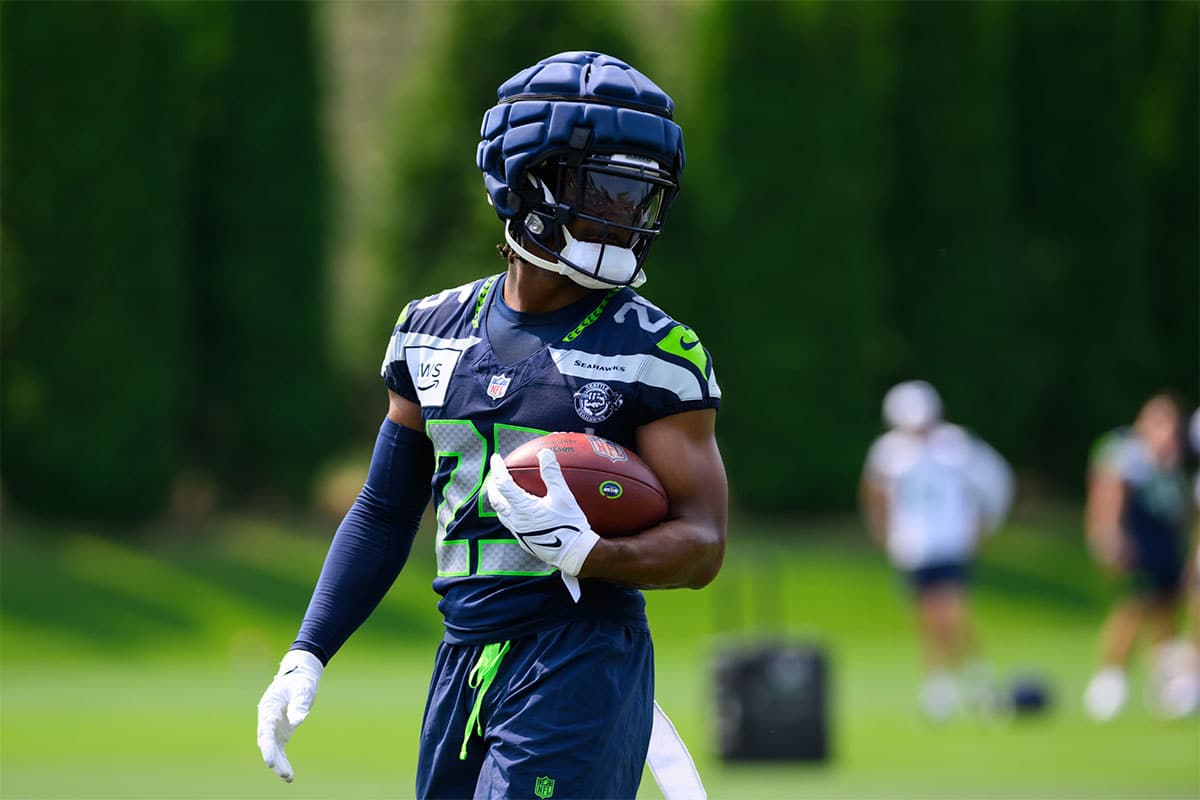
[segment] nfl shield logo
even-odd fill
[[[496,375],[492,377],[487,389],[488,396],[494,400],[500,400],[506,393],[511,381],[510,376]]]
[[[535,780],[534,794],[539,798],[545,799],[552,797],[554,790],[555,780],[548,777],[537,777]]]
[[[598,455],[609,459],[614,463],[628,460],[628,457],[624,449],[614,443],[595,436],[589,436],[588,439],[594,452]]]

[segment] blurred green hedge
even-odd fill
[[[940,387],[949,418],[978,430],[1024,473],[1056,491],[1079,491],[1089,442],[1100,432],[1131,420],[1143,398],[1167,385],[1197,400],[1200,275],[1197,141],[1198,8],[1195,4],[787,3],[715,2],[612,7],[635,49],[616,49],[675,96],[689,154],[682,191],[650,260],[645,295],[694,327],[710,350],[725,394],[717,428],[735,497],[742,505],[772,510],[849,508],[866,447],[880,431],[879,403],[889,385],[918,376]],[[449,25],[411,86],[416,98],[393,129],[392,205],[380,263],[389,288],[386,316],[407,299],[502,267],[490,251],[502,235],[471,163],[480,118],[505,77],[553,51],[610,47],[607,33],[591,38],[557,34],[560,24],[581,28],[579,4],[489,3],[486,26],[476,23],[480,5],[450,3]]]
[[[376,308],[350,323],[378,331],[370,351],[336,377],[330,365],[326,248],[331,187],[320,132],[321,90],[313,8],[306,3],[0,3],[2,346],[3,482],[15,502],[33,509],[135,518],[159,510],[181,474],[210,475],[228,498],[302,497],[339,431],[338,387],[371,385],[394,316],[408,299],[504,268],[493,247],[503,236],[473,164],[480,120],[503,79],[549,53],[593,48],[626,58],[675,96],[689,156],[681,193],[651,260],[644,295],[696,329],[713,356],[725,396],[717,429],[738,503],[773,510],[848,508],[865,448],[879,430],[879,398],[894,381],[921,376],[942,389],[949,418],[979,430],[1028,475],[1059,490],[1079,490],[1088,443],[1101,431],[1130,420],[1144,396],[1171,385],[1193,402],[1198,394],[1200,6],[1183,3],[633,3],[456,2],[430,6],[428,33],[411,63],[388,130],[388,167],[370,196],[384,198],[374,241]]]
[[[208,473],[227,494],[303,495],[329,440],[331,384],[326,349],[324,274],[325,191],[311,9],[305,4],[113,3],[0,4],[3,131],[0,159],[3,245],[3,480],[13,500],[32,511],[136,520],[160,510],[179,475],[186,470]]]
[[[3,464],[5,487],[17,501],[39,510],[92,512],[115,517],[140,514],[162,500],[180,463],[187,397],[188,288],[183,151],[187,138],[182,99],[187,87],[173,29],[159,16],[136,4],[43,5],[8,3],[0,5],[0,74],[4,123],[0,154],[3,244]]]

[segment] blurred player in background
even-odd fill
[[[1194,513],[1192,550],[1187,569],[1189,578],[1188,587],[1191,597],[1192,629],[1192,637],[1198,651],[1200,651],[1200,409],[1197,409],[1192,415],[1189,427],[1189,440],[1196,465],[1196,473],[1194,477],[1193,488]]]
[[[1183,594],[1186,599],[1188,623],[1187,633],[1170,644],[1161,662],[1162,684],[1159,690],[1159,703],[1169,716],[1183,716],[1200,713],[1200,408],[1192,414],[1188,438],[1196,470],[1192,485],[1193,505],[1192,545],[1184,569]]]
[[[1167,705],[1177,709],[1180,714],[1200,712],[1200,408],[1192,414],[1189,429],[1189,440],[1196,470],[1193,483],[1193,524],[1192,548],[1185,571],[1185,591],[1189,597],[1190,625],[1190,635],[1184,640],[1187,646],[1178,673],[1169,679],[1170,685],[1164,688]]]
[[[673,729],[653,701],[654,663],[642,588],[702,587],[715,578],[724,554],[727,486],[714,431],[720,393],[709,356],[695,334],[632,290],[645,280],[644,261],[675,193],[684,163],[682,132],[672,120],[673,102],[657,85],[625,63],[600,53],[575,52],[553,55],[502,84],[497,105],[486,113],[477,155],[489,201],[504,223],[506,271],[408,304],[398,319],[381,370],[391,398],[365,486],[336,534],[297,639],[259,705],[258,742],[266,763],[287,782],[294,777],[283,746],[307,714],[325,665],[382,598],[404,564],[431,490],[436,509],[436,590],[446,625],[428,692],[417,760],[417,798],[635,797],[647,760],[667,797],[702,798],[703,789]],[[501,457],[545,432],[591,432],[638,452],[660,479],[670,501],[667,521],[633,536],[605,540],[593,533],[549,448],[538,453],[546,497],[529,496],[510,479]]]
[[[1008,511],[1014,490],[1010,467],[994,449],[962,428],[943,421],[941,399],[930,383],[909,380],[892,388],[884,398],[883,417],[890,430],[874,442],[867,456],[860,488],[860,500],[870,531],[895,565],[906,574],[912,592],[926,675],[920,693],[920,706],[929,719],[942,722],[957,713],[966,702],[987,713],[996,701],[992,673],[983,658],[966,599],[970,565],[981,537],[998,529]]]
[[[1100,662],[1084,693],[1084,707],[1095,720],[1110,720],[1122,710],[1128,698],[1128,665],[1139,634],[1147,628],[1152,646],[1150,677],[1151,702],[1158,712],[1171,717],[1189,711],[1162,690],[1185,667],[1189,645],[1174,640],[1179,622],[1189,495],[1183,464],[1183,422],[1181,408],[1172,395],[1164,393],[1153,396],[1143,405],[1132,427],[1113,430],[1099,439],[1090,456],[1085,526],[1087,539],[1095,560],[1109,573],[1125,578],[1123,594],[1106,619],[1101,632]]]

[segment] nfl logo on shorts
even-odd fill
[[[511,381],[510,376],[496,375],[491,378],[487,391],[488,396],[494,400],[498,400],[504,397]]]
[[[555,780],[548,777],[537,777],[535,781],[534,794],[539,798],[545,799],[552,797],[554,790]]]

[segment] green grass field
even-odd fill
[[[1136,703],[1112,725],[1094,725],[1081,712],[1079,697],[1092,664],[1095,633],[1108,599],[1081,546],[1074,513],[1044,514],[1008,527],[984,552],[974,598],[985,643],[1002,676],[1031,670],[1053,682],[1055,710],[1044,717],[1001,723],[967,718],[931,728],[916,714],[917,658],[903,595],[893,574],[851,521],[734,524],[725,570],[709,589],[648,594],[658,658],[658,697],[693,750],[711,798],[1187,798],[1200,797],[1200,721],[1162,722]],[[215,521],[201,530],[162,532],[143,543],[117,543],[86,528],[54,528],[10,518],[3,521],[0,648],[0,795],[4,798],[401,798],[411,796],[420,715],[439,630],[427,533],[387,601],[328,669],[313,714],[288,748],[298,779],[286,786],[262,765],[254,741],[255,704],[294,633],[329,539],[327,526],[234,519]],[[832,657],[834,758],[828,765],[726,766],[714,758],[710,666],[715,651],[742,642],[784,637],[822,643]],[[660,797],[648,775],[641,797]]]

